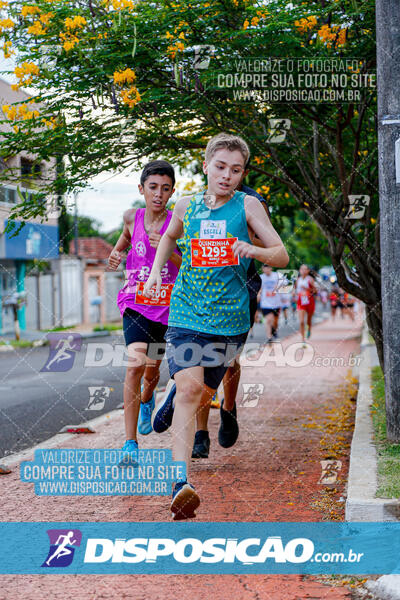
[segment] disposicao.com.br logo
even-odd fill
[[[113,540],[105,538],[88,538],[84,558],[84,563],[152,563],[161,562],[167,556],[179,563],[241,563],[245,565],[251,565],[271,560],[277,563],[290,563],[294,564],[305,563],[309,561],[326,563],[359,562],[364,553],[356,553],[351,549],[347,552],[318,552],[314,554],[314,543],[309,538],[293,538],[284,544],[280,536],[270,536],[263,540],[259,538],[246,538],[241,540],[234,538],[210,538],[203,540],[196,538],[184,538],[177,541],[170,538],[117,538]]]

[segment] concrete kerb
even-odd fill
[[[22,341],[30,341],[34,347],[39,347],[48,344],[47,340],[44,337],[49,333],[71,333],[68,331],[57,331],[53,332],[49,331],[50,332],[28,332],[28,334],[20,337]],[[72,329],[72,333],[78,333],[82,340],[100,337],[110,336],[112,334],[109,330],[86,332],[82,332]],[[18,348],[11,345],[8,341],[15,338],[10,335],[1,335],[2,338],[7,340],[6,344],[0,346],[0,352],[16,351]],[[116,330],[112,332],[121,336],[123,332],[122,330]]]
[[[56,448],[64,442],[77,439],[77,436],[86,434],[64,433],[58,433],[50,438],[32,447],[26,449],[18,453],[10,454],[1,459],[4,463],[12,469],[15,469],[22,461],[31,460],[35,450]],[[92,427],[96,432],[96,429],[108,423],[113,416],[120,414],[120,410],[116,409],[93,419],[76,425],[79,426],[85,426]]]
[[[359,382],[354,433],[351,448],[345,517],[347,521],[364,521],[369,522],[400,521],[400,501],[396,499],[375,498],[378,486],[377,471],[377,457],[370,409],[373,399],[371,388],[371,375],[370,344],[368,340],[368,329],[365,322],[361,342],[361,358],[359,370]]]
[[[400,575],[385,575],[374,581],[368,581],[365,585],[369,592],[372,592],[374,598],[381,600],[400,600]]]
[[[1,462],[11,469],[15,469],[22,461],[31,460],[35,450],[56,448],[63,443],[67,441],[76,440],[78,435],[84,435],[86,434],[66,433],[58,433],[50,438],[32,447],[26,449],[17,453],[7,455],[2,458]],[[84,426],[91,427],[95,432],[101,427],[108,425],[113,418],[121,414],[120,411],[123,410],[123,403],[116,408],[116,409],[87,421],[75,425],[80,428]],[[161,393],[163,395],[163,390],[161,389],[156,392],[156,404],[159,402]]]

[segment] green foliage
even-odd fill
[[[378,467],[379,487],[377,493],[378,497],[398,498],[400,495],[400,444],[393,444],[388,442],[386,435],[385,387],[383,374],[380,367],[374,367],[372,370],[372,386],[373,402],[371,410],[378,454]]]

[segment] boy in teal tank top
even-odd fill
[[[194,512],[200,503],[199,496],[187,480],[195,430],[195,417],[204,389],[212,398],[228,367],[244,344],[249,328],[249,300],[246,282],[249,263],[253,257],[274,267],[286,267],[289,258],[280,238],[257,199],[235,189],[239,184],[250,153],[246,142],[238,136],[218,134],[207,145],[203,169],[207,177],[207,192],[180,199],[176,204],[171,221],[159,244],[153,266],[143,293],[149,297],[160,290],[162,269],[177,243],[182,253],[182,264],[171,297],[166,349],[170,373],[176,384],[175,405],[167,407],[172,418],[173,448],[174,460],[186,461],[186,479],[175,483],[171,507],[175,519],[183,519],[195,516]],[[251,238],[255,234],[260,238],[263,248],[252,245]]]

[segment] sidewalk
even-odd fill
[[[217,441],[219,411],[211,411],[210,426],[211,448],[210,459],[194,461],[191,478],[203,501],[197,512],[198,521],[315,521],[344,519],[344,498],[354,414],[355,384],[347,361],[350,354],[358,355],[362,323],[336,317],[336,321],[328,320],[315,327],[310,341],[317,355],[325,358],[324,366],[278,366],[272,361],[261,367],[242,367],[242,383],[264,384],[264,391],[256,407],[241,406],[244,394],[240,385],[238,400],[239,440],[233,448],[227,450],[220,447]],[[68,596],[77,599],[119,599],[123,598],[172,600],[189,595],[197,600],[234,598],[238,600],[269,599],[273,600],[334,599],[352,598],[352,589],[331,578],[269,575],[179,576],[59,576],[0,576],[0,600],[17,600],[23,591],[25,597],[35,600],[47,595],[55,600]],[[2,497],[3,519],[10,521],[169,521],[169,499],[164,497],[79,497],[71,498],[34,496],[33,485],[19,482],[19,469],[14,469],[12,473],[2,478],[3,490]],[[71,441],[60,442],[59,447],[106,448],[121,447],[124,437],[123,412],[115,411],[93,435],[77,436]],[[336,482],[333,486],[320,484],[322,460],[339,460],[343,463]],[[158,436],[154,433],[139,440],[140,448],[170,447],[170,432]],[[292,335],[282,343],[284,350],[292,343],[301,341],[299,335]]]

